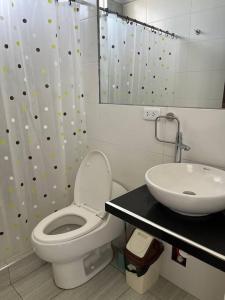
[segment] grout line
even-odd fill
[[[47,265],[47,262],[46,262],[40,266],[36,269],[30,272],[24,276],[16,280],[14,281],[16,282],[11,282],[11,277],[10,280],[11,284],[13,285],[21,280],[26,279],[24,278],[28,277],[33,273],[37,271],[41,268]]]
[[[116,299],[117,300],[118,300],[130,290],[130,289],[129,285],[128,288],[119,295]]]
[[[55,295],[49,298],[49,300],[55,299],[57,296],[65,292],[67,290],[61,289],[59,287],[60,290],[58,291],[60,292]],[[58,288],[58,287],[56,285],[54,281],[53,279],[53,281],[55,286]]]
[[[23,297],[22,296],[17,290],[14,286],[13,284],[11,285],[14,290],[19,297],[19,298],[23,300]]]
[[[23,299],[22,295],[18,292],[11,280],[10,271],[8,266],[9,279],[9,283],[10,283],[9,287],[10,285],[19,297],[21,299]]]
[[[125,276],[125,272],[124,272],[120,269],[116,267],[116,266],[111,263],[109,265],[114,269],[116,270],[121,274]]]

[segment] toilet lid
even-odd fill
[[[105,202],[111,199],[112,183],[112,177],[110,165],[108,160],[105,154],[97,150],[89,152],[82,162],[79,169],[76,177],[74,195],[74,203],[79,206],[85,206],[97,212],[99,216],[104,216],[105,212]]]

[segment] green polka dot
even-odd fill
[[[52,19],[48,19],[48,23],[51,24],[52,23]]]
[[[44,75],[47,73],[46,69],[44,68],[41,69],[41,74]]]
[[[6,141],[5,140],[0,138],[0,145],[2,145],[6,144]]]
[[[79,26],[78,28],[78,25],[75,25],[75,29],[78,30]]]
[[[19,46],[20,46],[20,41],[16,41],[16,45]]]
[[[3,66],[2,68],[2,72],[6,74],[9,72],[9,68],[7,66]]]
[[[51,48],[54,49],[56,48],[56,44],[51,44]]]
[[[53,1],[52,0],[48,0],[48,3],[51,4],[52,4]]]

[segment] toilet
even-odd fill
[[[76,177],[74,192],[74,199],[72,204],[44,218],[34,229],[31,236],[32,245],[35,252],[39,257],[46,261],[51,263],[55,282],[58,287],[65,289],[70,289],[78,286],[84,283],[90,279],[106,266],[112,260],[113,254],[111,245],[111,241],[123,233],[124,225],[121,220],[105,212],[105,202],[128,192],[123,186],[118,183],[112,181],[112,176],[109,162],[105,154],[97,150],[88,153],[81,164]]]

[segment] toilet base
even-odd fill
[[[111,244],[110,243],[101,247],[90,252],[79,258],[74,261],[67,263],[62,263],[58,264],[54,263],[52,265],[53,274],[55,282],[57,286],[63,289],[71,289],[79,286],[83,284],[89,280],[109,264],[112,259],[113,255]]]

